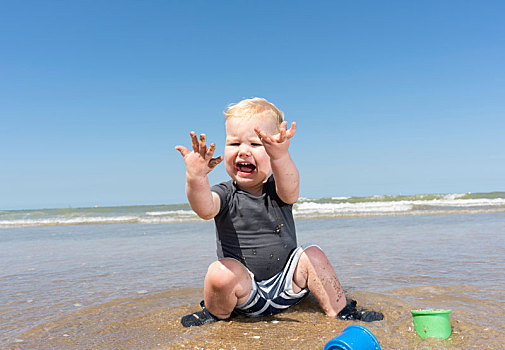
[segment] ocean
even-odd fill
[[[356,322],[336,320],[325,316],[311,297],[284,313],[261,319],[237,318],[196,328],[185,329],[178,323],[182,315],[198,310],[207,266],[216,259],[214,223],[198,219],[186,204],[169,205],[52,209],[0,211],[0,349],[254,349],[259,348],[296,349],[320,349],[347,326]],[[302,198],[293,206],[299,243],[316,243],[323,249],[334,267],[347,295],[366,308],[383,311],[386,320],[363,325],[374,333],[384,349],[500,349],[505,342],[505,192],[489,193],[441,194],[402,196],[342,197],[316,199]],[[423,308],[451,309],[452,336],[447,340],[421,339],[414,332],[410,310]]]
[[[493,192],[490,193],[432,194],[357,197],[331,197],[316,199],[302,198],[294,205],[293,212],[295,219],[333,218],[348,217],[390,216],[483,213],[505,212],[505,192]],[[0,228],[38,226],[72,225],[85,224],[110,224],[129,223],[152,224],[201,221],[191,209],[188,204],[177,204],[173,205],[156,205],[105,207],[50,209],[22,210],[0,210]]]

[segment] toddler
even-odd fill
[[[382,313],[371,311],[357,311],[355,300],[347,304],[342,287],[327,257],[319,247],[314,245],[298,245],[291,206],[297,201],[299,194],[299,173],[289,153],[289,144],[296,131],[296,123],[292,122],[289,129],[281,111],[273,104],[262,98],[244,99],[229,107],[225,114],[226,138],[224,157],[224,166],[231,180],[211,187],[206,175],[223,161],[223,157],[214,157],[215,143],[207,144],[206,135],[191,133],[192,151],[181,145],[175,147],[184,158],[186,166],[186,193],[191,207],[197,215],[206,220],[215,219],[218,260],[210,265],[204,281],[204,300],[201,311],[182,317],[181,322],[185,327],[198,326],[211,322],[228,319],[233,312],[250,316],[264,316],[277,313],[297,303],[310,291],[328,316],[338,316],[343,319],[379,320],[383,318]]]

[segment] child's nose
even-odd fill
[[[241,144],[239,148],[239,156],[250,156],[251,154],[250,147],[244,144]]]

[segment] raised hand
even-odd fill
[[[254,130],[260,139],[267,153],[272,160],[280,159],[281,158],[288,154],[289,143],[289,139],[295,135],[296,129],[296,122],[292,122],[289,130],[287,130],[287,122],[283,121],[279,128],[279,133],[275,135],[271,135],[257,127],[254,128]]]
[[[222,156],[214,158],[215,145],[213,142],[207,149],[206,139],[206,135],[201,133],[199,141],[195,132],[192,130],[190,134],[191,138],[193,151],[189,151],[185,146],[178,145],[174,148],[179,151],[184,158],[188,176],[194,177],[201,176],[205,176],[216,166],[223,160]]]

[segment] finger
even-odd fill
[[[212,158],[209,162],[208,165],[211,169],[218,165],[223,159],[223,158],[224,157],[220,156],[216,158]]]
[[[213,156],[214,150],[215,152],[215,147],[216,147],[215,143],[211,143],[208,149],[207,150],[206,154],[206,158],[212,158]]]
[[[185,147],[180,145],[176,145],[178,146],[175,146],[175,150],[179,151],[183,157],[184,157],[191,152]]]
[[[203,133],[201,134],[200,135],[199,150],[202,157],[205,157],[206,151],[207,153],[206,139],[206,135]]]
[[[294,135],[296,131],[296,122],[292,122],[291,125],[290,129],[287,131],[286,135],[288,139],[294,136]]]
[[[265,132],[258,127],[255,127],[254,130],[256,134],[257,134],[259,138],[262,143],[265,142],[272,142],[271,137],[271,135]]]
[[[254,127],[254,131],[259,138],[261,142],[264,137],[265,136],[263,131],[258,127]]]
[[[199,145],[198,140],[194,131],[192,131],[190,132],[192,143],[192,147],[194,152],[199,152]]]
[[[287,122],[285,121],[283,121],[280,126],[279,131],[279,135],[278,142],[284,142],[286,139],[286,134]]]

